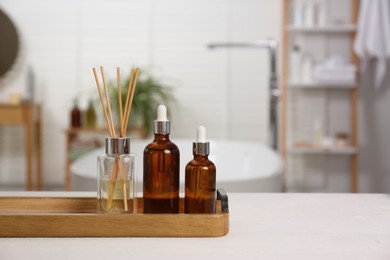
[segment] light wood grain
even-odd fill
[[[282,4],[282,42],[281,46],[282,50],[282,55],[281,78],[281,104],[280,111],[281,117],[280,148],[280,152],[283,159],[287,165],[287,124],[287,78],[288,68],[287,70],[288,62],[288,41],[287,43],[288,35],[287,28],[288,22],[288,18],[289,0],[285,0]],[[282,178],[282,191],[285,192],[287,191],[287,167],[285,167],[283,171]]]
[[[110,215],[96,214],[96,198],[65,198],[31,197],[27,198],[19,197],[10,197],[6,198],[0,198],[0,237],[217,237],[226,235],[229,231],[229,214],[221,212],[220,200],[217,204],[217,213],[213,214],[184,214],[183,211],[184,200],[180,199],[181,209],[181,214],[132,214]],[[142,199],[138,199],[140,207],[139,209],[142,213]]]
[[[350,142],[353,147],[358,147],[358,102],[359,92],[358,88],[351,90],[350,98],[351,102],[350,108],[351,114],[350,122],[351,134],[351,138]],[[351,189],[352,192],[358,192],[359,181],[358,174],[358,152],[357,154],[352,155],[350,161],[350,167]],[[359,6],[359,0],[353,0],[351,4],[352,4],[351,11],[352,9],[352,23],[356,25],[358,20]],[[356,36],[356,32],[352,33],[351,50],[352,50],[351,57],[351,62],[359,68],[359,59],[353,50],[353,45]],[[359,78],[359,75],[356,76]]]
[[[0,109],[0,124],[12,125],[19,124],[22,122],[23,122],[23,107],[21,106],[5,106]]]
[[[32,114],[30,110],[23,109],[23,115],[22,113],[24,126],[26,130],[24,131],[25,139],[25,152],[27,177],[26,180],[26,190],[32,190],[33,186],[32,165],[32,152],[33,146],[32,144],[33,140],[32,136],[33,128],[33,121]]]
[[[358,147],[358,89],[353,89],[355,90],[351,90],[351,108],[350,106],[351,113],[351,117],[350,122],[351,126],[351,145],[354,147]],[[358,192],[359,181],[358,174],[358,153],[351,155],[350,164],[350,168],[351,188],[351,192]]]
[[[24,127],[24,145],[26,161],[26,190],[41,189],[42,166],[41,147],[41,138],[40,136],[41,132],[40,128],[41,126],[40,122],[41,118],[40,113],[40,105],[31,103],[24,103],[15,105],[5,104],[0,104],[0,125],[20,125]]]
[[[35,138],[36,143],[34,152],[36,156],[37,166],[37,190],[40,191],[42,190],[42,141],[41,137],[42,137],[41,127],[42,125],[41,108],[41,106],[37,106],[36,120],[35,125],[35,132],[36,140]]]

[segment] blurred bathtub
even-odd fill
[[[228,192],[277,192],[281,191],[281,175],[283,167],[282,161],[279,155],[268,147],[260,144],[250,142],[238,141],[216,140],[218,141],[210,141],[211,152],[209,157],[215,164],[217,168],[217,188],[223,188]],[[94,150],[74,161],[71,166],[72,178],[72,190],[78,191],[82,190],[93,191],[97,188],[96,182],[97,172],[97,156],[105,152],[103,147]],[[193,140],[187,139],[175,139],[174,142],[180,149],[180,164],[181,171],[180,176],[181,186],[180,191],[184,191],[184,169],[186,164],[193,158],[192,151],[192,144]],[[150,141],[138,140],[131,141],[131,152],[137,154],[137,179],[142,182],[143,158],[143,151],[145,147]],[[142,192],[142,183],[137,185]]]

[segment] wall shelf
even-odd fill
[[[340,90],[346,90],[353,89],[358,87],[358,83],[354,82],[347,82],[329,83],[313,82],[311,83],[288,83],[287,86],[290,89],[316,89],[321,90],[325,89]]]
[[[356,31],[356,25],[352,24],[339,24],[341,25],[337,25],[317,26],[309,26],[311,27],[304,26],[300,26],[288,25],[287,27],[287,31],[291,33],[351,33]]]
[[[353,155],[358,153],[358,149],[355,147],[290,147],[289,149],[289,153],[292,154],[309,154],[338,155]]]

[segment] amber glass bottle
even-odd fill
[[[76,99],[73,102],[73,107],[71,111],[71,127],[81,127],[81,112],[78,106],[78,103]]]
[[[143,187],[143,193],[144,213],[179,213],[179,186],[180,164],[180,155],[178,147],[169,139],[170,129],[170,123],[166,118],[166,110],[165,106],[161,105],[158,108],[157,118],[154,122],[154,134],[155,134],[153,142],[146,146],[144,150]]]
[[[193,149],[194,159],[188,163],[185,169],[185,213],[215,213],[216,193],[216,168],[213,162],[208,159],[209,151],[209,142],[206,142],[206,131],[204,127],[200,125],[197,132],[197,141],[193,143]]]

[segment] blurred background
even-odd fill
[[[244,159],[233,156],[231,160],[218,162],[233,167],[242,164],[252,172],[267,169],[266,175],[275,175],[278,188],[257,191],[320,192],[390,192],[389,136],[390,124],[387,114],[390,98],[388,91],[389,79],[385,72],[378,83],[376,76],[378,64],[367,58],[365,71],[357,77],[360,66],[359,46],[354,46],[360,32],[359,18],[359,0],[276,0],[215,0],[113,1],[85,0],[55,1],[41,0],[2,0],[0,6],[2,27],[0,45],[4,70],[0,73],[0,190],[40,189],[47,190],[72,190],[70,182],[72,169],[76,172],[83,166],[72,168],[72,163],[100,147],[104,138],[104,122],[92,71],[93,67],[104,66],[111,85],[115,87],[116,67],[121,68],[124,85],[132,67],[141,67],[140,87],[146,91],[156,85],[169,94],[169,115],[172,122],[172,138],[194,140],[197,125],[206,125],[208,139],[238,141],[248,144],[258,144],[279,158],[276,166],[269,170],[267,156],[259,153],[253,163],[243,163]],[[265,48],[207,48],[210,43],[251,43],[269,38],[278,42],[276,59],[277,81],[281,94],[278,98],[277,129],[270,127],[273,123],[270,113],[270,52]],[[143,105],[139,105],[138,113],[131,125],[130,135],[135,139],[151,140],[152,135],[142,122]],[[225,151],[231,154],[251,154],[254,150],[233,149]],[[274,152],[269,141],[276,132],[279,148]],[[93,176],[96,161],[88,161]],[[27,173],[32,172],[30,180]]]

